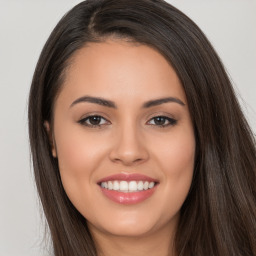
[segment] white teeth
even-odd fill
[[[106,188],[108,188],[107,183],[108,182],[102,182],[101,185],[101,187]]]
[[[147,190],[149,185],[149,182],[145,182],[143,186],[144,190]]]
[[[154,182],[150,182],[148,188],[150,189],[154,187]]]
[[[119,186],[120,188],[119,183],[118,181],[114,181],[113,184],[113,190],[119,190]]]
[[[135,181],[130,181],[129,184],[129,191],[137,191],[137,182]]]
[[[108,189],[111,190],[113,189],[113,185],[111,181],[108,181],[107,185],[108,183]]]
[[[121,181],[119,185],[119,190],[124,191],[128,191],[128,182],[126,181]]]
[[[155,182],[141,181],[128,181],[130,182],[124,181],[118,181],[114,180],[116,181],[111,181],[103,182],[100,184],[102,188],[105,188],[109,190],[113,190],[123,192],[134,192],[151,189],[152,188],[155,186]]]
[[[137,185],[138,190],[141,191],[143,190],[143,182],[141,181],[139,181]]]

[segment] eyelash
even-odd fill
[[[80,124],[90,128],[100,128],[104,125],[111,123],[103,117],[99,115],[92,115],[82,119],[81,120],[77,122],[80,123]],[[177,120],[176,120],[172,118],[160,115],[158,116],[156,116],[150,119],[147,123],[153,120],[157,121],[156,120],[157,118],[161,118],[162,119],[161,121],[165,120],[164,121],[164,124],[150,124],[148,125],[155,126],[162,128],[166,128],[170,126],[173,126],[177,124]],[[87,121],[91,121],[89,120],[93,118],[98,118],[98,121],[100,118],[100,123],[98,124],[88,124]],[[103,124],[100,124],[103,119],[104,120],[107,122]],[[165,124],[167,120],[168,124]]]

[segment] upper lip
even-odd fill
[[[117,173],[119,174],[115,174],[105,177],[97,182],[99,184],[103,182],[110,181],[118,180],[116,181],[146,181],[153,182],[157,182],[159,181],[155,179],[145,175],[137,173]]]

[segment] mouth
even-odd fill
[[[157,184],[156,182],[144,181],[126,181],[124,180],[120,181],[117,180],[113,181],[101,182],[100,185],[101,187],[106,189],[108,190],[112,190],[125,193],[138,192],[146,190],[151,189]]]
[[[104,196],[113,201],[120,204],[136,204],[141,202],[147,199],[153,195],[159,183],[158,181],[150,177],[144,175],[138,174],[133,174],[122,173],[110,176],[109,176],[101,180],[97,183],[99,186]]]

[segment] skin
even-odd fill
[[[88,44],[74,55],[66,74],[66,78],[61,91],[55,103],[54,112],[54,124],[45,123],[52,143],[52,155],[58,158],[60,173],[64,188],[71,201],[80,213],[87,219],[89,228],[96,242],[99,255],[120,255],[124,256],[139,255],[174,255],[173,240],[179,217],[179,211],[189,191],[193,174],[195,151],[195,138],[185,94],[181,84],[174,70],[162,55],[155,50],[147,46],[119,40],[110,39],[104,42]],[[141,203],[130,205],[124,205],[113,202],[103,195],[97,182],[104,177],[122,172],[143,174],[160,181],[153,195]],[[72,105],[74,101],[83,96],[100,97],[114,102],[116,109],[89,102],[79,102]],[[169,102],[146,108],[142,107],[145,102],[168,97],[174,97],[185,103]],[[89,115],[103,116],[99,126],[92,127],[90,121],[78,122]],[[170,122],[163,118],[165,126],[160,126],[156,121],[156,116],[164,116],[176,121]]]

